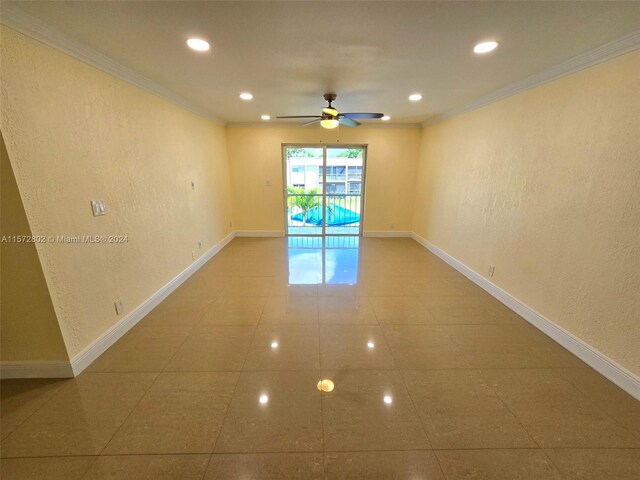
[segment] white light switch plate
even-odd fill
[[[119,315],[123,313],[124,309],[123,304],[121,299],[117,299],[114,303],[116,311],[116,314]]]
[[[93,213],[94,216],[98,216],[105,215],[106,213],[106,206],[104,200],[91,200],[91,205]]]

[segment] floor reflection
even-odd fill
[[[360,240],[359,236],[333,236],[319,237],[289,236],[288,244],[289,284],[293,285],[308,284],[319,284],[352,285],[357,284]]]

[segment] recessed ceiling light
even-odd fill
[[[409,100],[415,102],[419,101],[422,99],[422,95],[417,93],[413,94],[412,93],[409,97]]]
[[[210,44],[206,41],[202,39],[196,38],[189,38],[186,42],[188,46],[192,49],[196,51],[203,52],[209,51],[210,49]]]
[[[261,119],[267,121],[271,119],[270,115],[266,115],[266,114],[261,116]]]
[[[389,395],[385,395],[383,398],[384,403],[388,405],[392,404],[393,400],[393,398]]]
[[[494,41],[488,41],[486,42],[478,43],[474,48],[474,52],[480,54],[482,54],[490,52],[497,48],[498,44],[498,42]]]
[[[375,346],[374,342],[371,342],[371,341],[367,343],[367,347],[370,349],[376,348],[375,347]]]
[[[253,97],[253,95],[251,93],[247,92],[241,92],[239,96],[240,98],[247,101],[252,99]]]
[[[271,348],[273,349],[277,349],[279,345],[278,342],[275,341],[271,343]]]
[[[389,121],[391,117],[387,115],[383,115],[385,116],[381,117],[381,120],[384,121]]]
[[[264,404],[268,403],[269,399],[269,397],[265,394],[264,394],[259,397],[259,402],[260,404]]]

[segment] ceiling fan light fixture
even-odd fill
[[[337,119],[333,118],[328,118],[330,119],[322,119],[320,122],[321,126],[326,129],[333,129],[339,126],[339,122]]]
[[[338,111],[335,109],[331,107],[327,107],[323,108],[323,113],[326,114],[333,116],[337,116],[338,115]]]
[[[383,115],[385,116],[381,117],[381,120],[384,121],[389,121],[391,117],[388,115]]]

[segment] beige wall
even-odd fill
[[[0,360],[5,361],[41,360],[50,361],[68,361],[69,359],[34,244],[7,241],[0,244]],[[0,237],[7,239],[14,237],[31,237],[31,232],[8,156],[3,138],[0,134]]]
[[[288,127],[269,126],[259,127],[232,127],[227,129],[227,139],[233,190],[234,228],[238,230],[263,230],[284,231],[284,221],[282,143],[337,144],[368,144],[365,196],[364,231],[384,231],[389,230],[406,231],[410,230],[418,150],[420,141],[420,129],[416,127],[368,127],[364,125],[356,128],[340,127],[339,131],[327,130],[320,127],[303,127],[297,125]],[[266,186],[267,179],[271,182],[271,187]]]
[[[634,52],[423,130],[413,223],[415,232],[484,276],[490,263],[495,265],[494,283],[636,374],[640,374],[640,122],[640,52]]]
[[[38,244],[37,251],[69,355],[75,356],[123,317],[116,315],[113,301],[120,297],[128,313],[192,263],[192,251],[202,254],[230,232],[231,210],[225,130],[211,122],[3,26],[1,33],[1,126],[28,220],[34,235],[128,235],[127,244]],[[91,199],[105,199],[108,212],[107,216],[93,217],[89,204]],[[204,243],[201,251],[196,244],[200,239]]]

